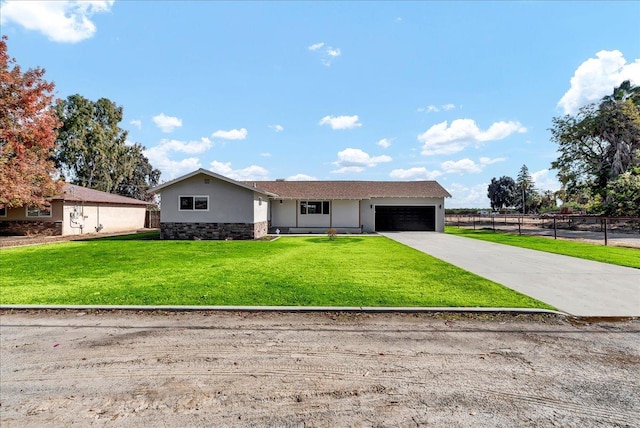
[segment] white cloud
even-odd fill
[[[260,156],[263,157],[270,157],[272,156],[271,153],[268,152],[267,152],[260,153]]]
[[[555,191],[559,190],[561,188],[561,184],[558,180],[557,177],[551,174],[549,169],[542,169],[542,170],[531,173],[531,176],[534,182],[535,188],[542,191],[548,190]]]
[[[391,139],[383,138],[378,141],[377,145],[383,148],[389,148],[393,139]]]
[[[445,173],[477,173],[482,171],[482,167],[470,159],[466,158],[456,161],[446,161],[441,164],[441,166]]]
[[[282,132],[284,129],[284,127],[278,124],[274,124],[276,125],[269,125],[268,127],[276,132]]]
[[[363,125],[357,121],[359,120],[358,115],[348,116],[325,116],[319,121],[319,125],[328,125],[335,130],[357,128]]]
[[[484,157],[480,157],[480,164],[484,166],[496,163],[505,161],[507,159],[501,157],[490,159],[492,158]]]
[[[309,51],[316,52],[320,55],[320,60],[323,65],[330,67],[334,59],[342,55],[340,49],[325,45],[324,41],[307,46]]]
[[[247,138],[248,132],[244,127],[240,129],[234,129],[227,131],[222,130],[218,130],[212,133],[212,137],[217,138],[231,140],[243,140]]]
[[[390,177],[399,180],[433,180],[442,175],[442,172],[436,170],[430,171],[423,167],[414,167],[407,169],[396,169],[391,171]]]
[[[562,97],[558,103],[558,107],[562,108],[565,114],[575,114],[583,106],[598,101],[603,97],[612,93],[614,88],[626,79],[635,84],[640,84],[640,58],[629,64],[621,52],[617,50],[608,51],[603,50],[596,53],[596,58],[589,58],[578,67],[570,81],[570,88]]]
[[[426,107],[421,107],[417,109],[418,112],[422,112],[433,113],[440,112],[441,110],[448,111],[455,109],[457,107],[453,104],[449,103],[448,104],[444,104],[439,107],[435,105],[429,105]]]
[[[316,43],[309,46],[308,49],[311,51],[316,51],[321,48],[325,45],[323,42],[318,42],[320,43]]]
[[[113,0],[97,1],[15,1],[5,0],[0,5],[0,23],[4,25],[9,22],[14,22],[29,30],[38,31],[48,37],[52,42],[75,43],[92,37],[96,31],[96,26],[90,19],[95,13],[109,12],[114,2]]]
[[[388,155],[372,156],[360,149],[346,148],[345,150],[338,152],[338,160],[333,163],[340,168],[344,168],[357,167],[355,168],[373,167],[380,163],[389,162],[393,159]]]
[[[446,173],[478,173],[482,171],[485,166],[498,162],[504,161],[506,158],[495,158],[493,159],[485,157],[481,157],[478,164],[472,160],[467,158],[456,161],[446,161],[441,164],[442,170]]]
[[[470,187],[459,183],[454,183],[445,187],[453,197],[445,202],[448,208],[486,208],[490,207],[490,202],[487,196],[488,183],[483,183],[471,186]]]
[[[342,167],[335,170],[331,171],[331,173],[340,174],[354,173],[358,173],[363,172],[365,168],[364,167],[354,166],[351,166],[347,167]]]
[[[328,47],[326,51],[326,53],[329,57],[333,57],[333,58],[337,57],[341,55],[341,53],[340,49],[336,48]]]
[[[142,124],[141,120],[131,120],[130,123],[131,125],[137,127],[135,128],[141,129],[142,125]]]
[[[193,157],[178,160],[174,159],[177,153],[182,153],[190,155],[198,154],[204,152],[212,146],[211,141],[207,138],[202,138],[198,141],[192,141],[168,140],[164,139],[157,145],[148,149],[144,150],[144,154],[153,166],[161,171],[163,179],[170,180],[179,176],[185,174],[201,167],[199,158]]]
[[[152,118],[153,121],[160,130],[164,133],[171,133],[174,129],[182,126],[182,120],[176,117],[168,116],[163,113],[161,113]]]
[[[166,152],[172,151],[176,152],[180,152],[188,154],[192,154],[203,153],[212,146],[212,142],[208,138],[204,137],[197,141],[192,141],[186,142],[174,139],[168,140],[163,139],[159,146],[155,146],[155,148],[158,148]]]
[[[522,133],[526,132],[526,128],[518,122],[511,121],[507,122],[502,121],[494,123],[485,131],[480,130],[475,121],[471,119],[458,119],[451,122],[449,127],[447,120],[433,126],[423,133],[418,135],[417,139],[424,143],[422,153],[423,155],[444,154],[450,154],[462,151],[465,147],[474,142],[482,142],[500,140],[505,138],[515,132]]]
[[[230,162],[224,163],[215,160],[210,163],[211,170],[218,173],[235,180],[244,181],[256,180],[257,181],[268,180],[269,171],[264,168],[254,165],[241,169],[233,169]]]
[[[313,181],[318,179],[316,177],[304,174],[297,174],[286,178],[287,181]]]

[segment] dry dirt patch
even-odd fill
[[[571,323],[557,316],[490,316],[310,313],[155,313],[52,311],[6,312],[0,313],[0,423],[3,427],[112,425],[125,426],[422,426],[639,426],[640,405],[640,323],[634,320],[616,323]]]

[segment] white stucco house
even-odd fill
[[[149,203],[135,199],[74,185],[69,183],[65,183],[60,194],[49,198],[47,207],[22,207],[12,208],[0,207],[0,235],[42,235],[57,236],[78,235],[90,233],[110,233],[134,231],[144,227],[146,210]]]
[[[331,227],[340,232],[358,233],[363,232],[414,230],[444,232],[444,200],[451,195],[436,181],[286,181],[282,180],[239,182],[203,168],[160,185],[149,191],[160,194],[161,200],[160,229],[162,239],[257,239],[278,229],[282,233],[324,233]]]

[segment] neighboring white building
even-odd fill
[[[0,234],[7,235],[45,235],[56,236],[77,235],[91,233],[112,233],[133,231],[144,228],[146,209],[149,203],[135,199],[86,188],[72,184],[64,183],[61,194],[50,198],[47,206],[43,208],[33,207],[22,207],[6,209],[0,206]]]
[[[340,232],[358,233],[363,232],[413,230],[444,232],[444,199],[452,196],[435,181],[384,182],[368,181],[260,181],[239,182],[204,169],[198,170],[149,190],[161,194],[161,238],[169,239],[257,239],[277,229],[282,233],[324,233],[331,227]]]

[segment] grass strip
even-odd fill
[[[491,242],[553,253],[606,263],[635,268],[640,268],[640,249],[623,247],[604,246],[600,245],[559,239],[555,240],[549,238],[514,234],[505,232],[482,229],[476,230],[447,226],[444,231],[449,234],[482,240]]]

